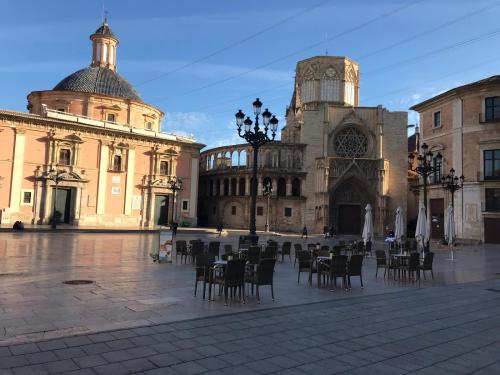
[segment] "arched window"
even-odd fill
[[[221,181],[219,180],[217,180],[216,185],[216,194],[214,195],[218,196],[220,195],[220,191]]]
[[[272,183],[272,179],[269,177],[265,177],[263,180],[263,186],[262,184],[263,189],[263,193],[265,190],[265,188],[268,184],[271,188],[271,189],[273,188]]]
[[[340,101],[340,81],[336,72],[333,68],[326,69],[326,71],[320,82],[320,93],[322,101]]]
[[[122,157],[119,155],[114,155],[113,158],[113,171],[121,171],[122,169]]]
[[[239,154],[239,166],[246,166],[247,164],[247,154],[246,150],[242,150]]]
[[[168,161],[160,161],[160,174],[163,175],[168,175],[169,173],[169,168]]]
[[[295,177],[292,181],[292,196],[296,197],[300,197],[301,195],[301,183],[300,179],[296,178]]]
[[[239,192],[238,192],[240,196],[244,196],[246,192],[246,182],[245,178],[240,178],[239,181]]]
[[[280,196],[286,196],[286,180],[283,178],[279,178],[277,184],[278,184],[277,189],[277,195]]]
[[[63,148],[59,150],[59,164],[64,165],[71,165],[71,152],[69,149]]]
[[[236,187],[237,183],[237,182],[236,178],[232,178],[231,181],[231,195],[233,196],[237,195]]]

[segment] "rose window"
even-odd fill
[[[349,127],[339,132],[335,138],[334,143],[334,148],[337,155],[341,157],[359,158],[365,155],[367,151],[368,145],[368,141],[364,134],[359,130],[355,128]]]

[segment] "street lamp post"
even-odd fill
[[[418,165],[415,167],[413,167],[413,163],[415,156],[413,153],[409,155],[409,169],[414,172],[421,176],[423,180],[423,189],[424,197],[423,197],[426,216],[427,216],[427,197],[428,177],[440,171],[440,167],[442,159],[442,155],[438,152],[435,157],[439,166],[438,167],[432,166],[433,156],[434,156],[433,152],[429,150],[429,146],[425,143],[421,146],[423,153],[417,156]]]
[[[49,177],[55,184],[54,198],[53,202],[52,219],[51,228],[56,230],[57,226],[56,211],[56,206],[58,189],[58,185],[61,180],[62,180],[61,173],[56,170],[52,169],[48,172],[50,173]]]
[[[270,202],[270,198],[272,194],[272,190],[273,192],[271,181],[267,181],[267,182],[264,187],[263,194],[263,195],[267,197],[267,205],[266,216],[265,231],[268,232],[269,232],[269,214]]]
[[[447,176],[443,176],[441,179],[443,189],[449,191],[451,194],[451,202],[453,209],[454,207],[454,193],[459,190],[463,187],[464,177],[462,174],[459,178],[455,174],[455,170],[451,167],[450,172]]]
[[[266,143],[275,139],[276,132],[278,123],[278,119],[267,109],[262,113],[262,121],[263,129],[262,131],[259,125],[259,117],[263,103],[257,98],[253,103],[253,109],[255,117],[255,123],[247,116],[245,120],[245,114],[240,110],[235,114],[237,128],[239,136],[247,141],[253,147],[253,165],[251,185],[251,198],[250,213],[249,234],[252,238],[256,236],[256,207],[257,185],[257,173],[258,151],[261,146]],[[269,128],[271,132],[271,136],[268,136],[268,132]],[[254,125],[252,130],[252,124]]]
[[[170,178],[167,183],[170,190],[172,190],[173,195],[172,208],[172,224],[177,221],[176,220],[175,203],[176,192],[180,190],[182,190],[182,180],[180,179],[175,176],[171,178]]]

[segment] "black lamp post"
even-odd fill
[[[432,151],[428,150],[429,146],[425,143],[421,146],[423,153],[417,156],[418,165],[413,169],[413,163],[415,156],[413,153],[409,155],[409,169],[422,177],[423,181],[424,204],[426,216],[427,216],[427,195],[428,177],[434,174],[439,172],[441,168],[442,155],[438,152],[435,157],[437,160],[438,168],[432,165],[434,155]]]
[[[172,206],[172,224],[177,221],[176,220],[175,203],[176,193],[177,191],[182,190],[182,180],[180,179],[175,176],[171,178],[170,178],[167,183],[170,190],[172,190],[173,195]]]
[[[53,203],[52,220],[51,227],[52,229],[56,229],[57,227],[56,208],[58,185],[61,180],[63,180],[62,175],[62,173],[57,171],[53,169],[52,169],[48,172],[50,173],[49,177],[55,184],[54,198]]]
[[[239,136],[247,141],[253,147],[253,166],[251,186],[251,200],[250,213],[249,236],[256,236],[256,207],[257,185],[257,173],[258,149],[264,144],[275,139],[276,132],[278,123],[278,119],[267,109],[262,113],[262,120],[263,130],[259,126],[259,117],[263,103],[257,98],[253,103],[253,109],[255,117],[255,124],[248,116],[245,120],[245,114],[240,110],[235,114],[238,133]],[[271,132],[271,137],[268,136],[268,132],[269,128]],[[254,124],[253,129],[252,124]]]
[[[267,182],[264,187],[263,191],[263,195],[267,197],[267,205],[266,216],[265,231],[268,232],[269,232],[269,212],[270,202],[270,198],[272,194],[273,190],[271,181],[267,181]]]
[[[459,178],[455,174],[455,170],[452,168],[447,176],[443,176],[441,179],[443,189],[449,191],[451,194],[451,200],[452,206],[454,209],[454,193],[459,190],[463,187],[464,177],[462,174]]]

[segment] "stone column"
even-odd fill
[[[287,177],[286,182],[286,196],[291,196],[292,194],[292,187],[291,178],[289,177]]]
[[[11,185],[10,204],[10,209],[11,213],[15,212],[19,212],[20,208],[21,191],[23,174],[23,168],[25,149],[25,129],[16,129],[15,143],[13,164],[12,169]]]
[[[107,182],[107,176],[109,149],[108,145],[104,145],[102,141],[101,144],[99,164],[98,184],[97,209],[97,215],[101,215],[105,213],[106,188]]]
[[[195,222],[192,224],[197,225],[197,205],[198,187],[199,165],[199,160],[196,154],[192,154],[191,163],[191,179],[190,190],[189,213],[189,217]]]
[[[277,192],[278,180],[277,178],[272,178],[272,196],[277,196]]]
[[[131,215],[132,209],[132,198],[134,181],[135,161],[135,149],[128,149],[127,168],[125,194],[125,200],[124,215]]]
[[[250,184],[251,178],[247,176],[245,179],[245,195],[248,196],[250,195]]]
[[[258,182],[257,189],[257,195],[260,196],[262,195],[263,191],[263,182],[262,177],[258,176],[257,178]]]

